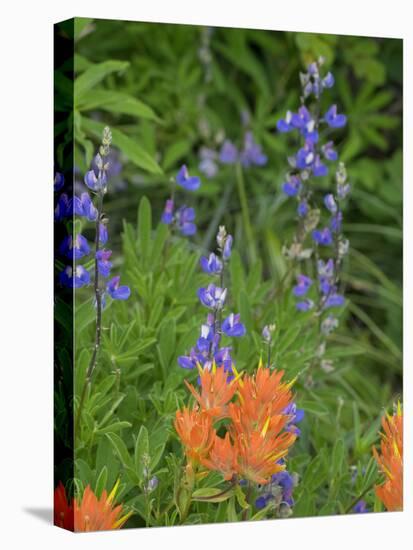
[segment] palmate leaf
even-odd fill
[[[161,168],[148,152],[147,152],[134,140],[116,128],[112,128],[113,144],[116,148],[120,149],[125,156],[137,166],[152,174],[161,174],[163,173]],[[97,140],[101,139],[103,129],[106,125],[100,122],[82,116],[81,121],[81,125],[85,132],[93,137]]]

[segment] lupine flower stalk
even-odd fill
[[[278,121],[277,128],[280,133],[298,133],[301,140],[301,146],[296,154],[288,158],[290,169],[282,186],[284,193],[297,201],[298,226],[291,246],[283,249],[287,256],[297,262],[313,257],[315,266],[316,280],[299,271],[296,277],[296,284],[293,288],[297,310],[301,312],[314,311],[319,320],[320,331],[322,339],[338,326],[338,319],[331,313],[325,314],[326,311],[343,306],[346,300],[339,289],[342,261],[349,248],[349,242],[342,234],[343,210],[343,203],[350,190],[344,163],[338,162],[335,177],[335,189],[325,194],[321,205],[317,203],[316,184],[318,179],[328,176],[330,169],[329,164],[338,161],[338,154],[331,139],[323,142],[323,135],[344,127],[347,122],[346,116],[338,112],[336,104],[329,107],[323,115],[321,108],[321,97],[324,91],[334,85],[334,76],[329,72],[322,75],[322,66],[325,61],[321,58],[309,65],[306,72],[300,75],[302,88],[301,105],[297,112],[287,111],[285,118]],[[327,214],[328,224],[322,223]]]
[[[197,229],[195,223],[195,210],[185,204],[177,207],[175,203],[176,185],[177,185],[187,191],[192,192],[196,191],[201,186],[201,181],[199,177],[195,176],[190,176],[186,165],[183,165],[180,169],[172,185],[172,190],[170,198],[167,199],[161,219],[162,223],[168,225],[173,229],[177,228],[183,236],[191,236],[195,234]]]
[[[200,264],[203,271],[212,277],[215,281],[198,290],[198,297],[202,305],[208,309],[206,321],[201,327],[200,336],[195,346],[190,350],[189,354],[178,357],[178,363],[182,368],[193,369],[199,365],[204,369],[210,370],[214,362],[218,367],[223,369],[230,381],[234,374],[232,369],[233,363],[231,356],[231,347],[225,346],[221,347],[222,336],[233,337],[242,337],[246,332],[245,326],[240,320],[240,314],[229,313],[223,320],[223,313],[227,300],[228,290],[224,285],[224,273],[231,254],[233,239],[231,235],[227,233],[225,227],[220,226],[216,240],[219,254],[211,253],[207,256],[201,257]]]
[[[84,179],[85,184],[96,197],[96,206],[87,192],[82,193],[80,197],[74,196],[71,202],[63,195],[59,200],[55,215],[60,219],[64,214],[69,215],[77,215],[95,223],[94,262],[94,296],[96,315],[94,345],[79,403],[77,414],[76,431],[78,431],[83,406],[87,390],[91,382],[91,378],[96,365],[101,342],[102,322],[102,311],[106,303],[107,294],[114,300],[127,300],[130,295],[130,288],[120,284],[120,277],[116,276],[108,280],[112,267],[111,256],[113,251],[103,248],[108,242],[107,220],[103,212],[103,199],[107,191],[108,175],[110,168],[109,155],[112,138],[110,128],[106,127],[103,131],[102,142],[93,164],[93,169],[87,172]],[[82,235],[78,234],[73,239],[71,235],[62,242],[60,252],[63,256],[72,257],[76,261],[91,253],[91,250],[87,241]],[[80,287],[89,284],[91,277],[89,272],[82,265],[77,265],[72,272],[70,266],[63,271],[60,277],[61,283],[66,286]]]

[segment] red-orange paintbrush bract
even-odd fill
[[[382,425],[384,432],[381,439],[380,454],[373,448],[373,452],[378,464],[386,479],[382,485],[376,486],[376,493],[378,497],[383,503],[387,510],[392,511],[401,511],[403,508],[403,416],[400,403],[398,403],[397,409],[392,416],[386,414],[382,420]]]
[[[113,502],[119,485],[119,479],[109,495],[104,489],[99,499],[95,494],[89,485],[85,489],[81,500],[73,499],[70,504],[67,498],[65,489],[62,483],[60,482],[54,493],[54,524],[60,527],[73,531],[85,532],[88,531],[112,530],[121,528],[133,512],[122,515],[123,509],[122,505],[113,506]]]
[[[294,431],[286,430],[292,416],[284,412],[293,401],[291,389],[292,383],[282,383],[283,371],[271,371],[260,363],[256,373],[242,378],[236,373],[235,379],[229,382],[223,368],[214,367],[209,371],[200,372],[201,389],[198,393],[191,385],[187,385],[201,407],[191,411],[185,409],[176,413],[175,427],[186,449],[188,458],[197,458],[203,467],[221,472],[224,478],[229,480],[235,476],[257,483],[265,484],[270,480],[271,476],[284,468],[281,462],[296,439]],[[229,418],[224,439],[217,435],[212,423],[223,418]],[[237,398],[235,402],[229,402],[236,393]]]

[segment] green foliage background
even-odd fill
[[[194,344],[204,312],[197,302],[196,289],[208,279],[198,269],[199,255],[212,247],[218,224],[225,224],[235,238],[235,251],[230,263],[231,301],[247,325],[248,336],[235,344],[237,369],[255,370],[262,347],[260,335],[264,323],[277,322],[274,362],[290,378],[297,376],[297,404],[306,411],[300,439],[295,445],[287,468],[298,473],[301,481],[295,491],[294,517],[349,512],[354,500],[364,492],[370,509],[381,509],[370,487],[379,474],[371,457],[371,446],[377,443],[380,417],[402,393],[402,45],[401,40],[218,28],[212,32],[200,27],[76,19],[74,132],[76,141],[75,162],[81,175],[87,170],[105,125],[110,125],[123,167],[120,176],[110,183],[104,206],[110,220],[110,240],[125,281],[133,292],[127,303],[113,303],[104,312],[104,343],[88,400],[76,449],[76,482],[79,490],[89,482],[99,492],[121,477],[122,489],[118,499],[136,511],[127,526],[224,521],[239,519],[243,503],[239,494],[222,503],[193,502],[188,516],[182,513],[182,451],[171,426],[176,409],[189,399],[182,380],[189,374],[178,367],[176,358]],[[348,115],[348,125],[336,147],[346,163],[353,189],[343,228],[352,243],[344,274],[348,304],[341,318],[341,327],[330,339],[325,358],[334,362],[333,372],[312,368],[318,352],[316,330],[306,314],[297,315],[291,295],[280,286],[288,266],[280,250],[294,230],[294,207],[280,191],[291,150],[286,140],[275,132],[276,121],[299,104],[299,70],[322,54],[335,76],[337,85],[328,92],[328,100]],[[223,134],[240,145],[243,133],[240,112],[249,112],[251,129],[269,157],[267,166],[243,172],[247,199],[245,204],[232,167],[223,167],[213,179],[202,178],[202,187],[191,199],[197,211],[198,234],[190,241],[168,238],[168,229],[159,222],[171,179],[183,162],[196,174],[201,146],[216,147]],[[76,397],[80,394],[93,340],[94,310],[89,290],[76,295]],[[150,455],[150,471],[160,479],[159,487],[146,499],[143,489],[142,456]],[[220,486],[216,473],[200,482],[200,488]],[[209,63],[202,62],[199,50],[209,41]],[[272,517],[267,511],[249,517]]]

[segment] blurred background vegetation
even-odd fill
[[[324,95],[349,117],[347,126],[336,145],[341,160],[345,161],[353,189],[345,215],[344,232],[350,240],[351,248],[344,275],[348,304],[338,332],[330,338],[336,347],[325,358],[339,360],[333,373],[321,375],[317,397],[309,390],[315,417],[308,421],[324,429],[335,425],[338,429],[322,436],[333,441],[342,427],[354,428],[351,464],[369,451],[377,436],[381,411],[402,394],[402,40],[162,24],[76,19],[75,87],[76,102],[73,120],[76,141],[75,162],[80,175],[88,168],[104,125],[110,125],[121,171],[111,179],[105,209],[109,216],[112,248],[120,250],[122,230],[126,264],[137,261],[128,252],[128,239],[136,239],[136,210],[143,195],[149,198],[155,227],[170,193],[170,180],[184,162],[192,174],[201,175],[203,186],[189,198],[196,208],[198,231],[191,244],[200,253],[212,247],[218,224],[225,224],[235,238],[237,253],[233,259],[232,280],[236,279],[252,302],[258,304],[271,285],[276,287],[287,270],[281,247],[295,229],[295,206],[280,192],[291,150],[287,140],[275,130],[276,121],[299,106],[299,71],[321,55],[336,78],[336,85]],[[218,150],[226,136],[240,146],[247,126],[268,157],[267,165],[244,170],[248,208],[243,207],[233,167],[221,165],[215,176],[207,179],[199,170],[201,148]],[[249,217],[253,238],[254,254],[248,254],[245,215]],[[185,295],[185,289],[175,288],[180,305],[197,302],[195,296]],[[298,332],[284,334],[284,349],[301,338]],[[324,459],[328,467],[328,456],[320,453],[312,463],[312,476]],[[200,323],[196,318],[191,335],[184,337],[187,349]],[[323,448],[314,428],[311,435],[313,447]],[[184,346],[167,351],[173,357],[184,352]],[[163,270],[158,252],[153,269]],[[308,461],[298,454],[293,465],[300,471],[300,460]],[[301,448],[310,449],[304,429]],[[297,514],[310,515],[314,510],[297,508]],[[192,278],[195,267],[189,259],[188,272]],[[331,181],[317,184],[326,188]]]

